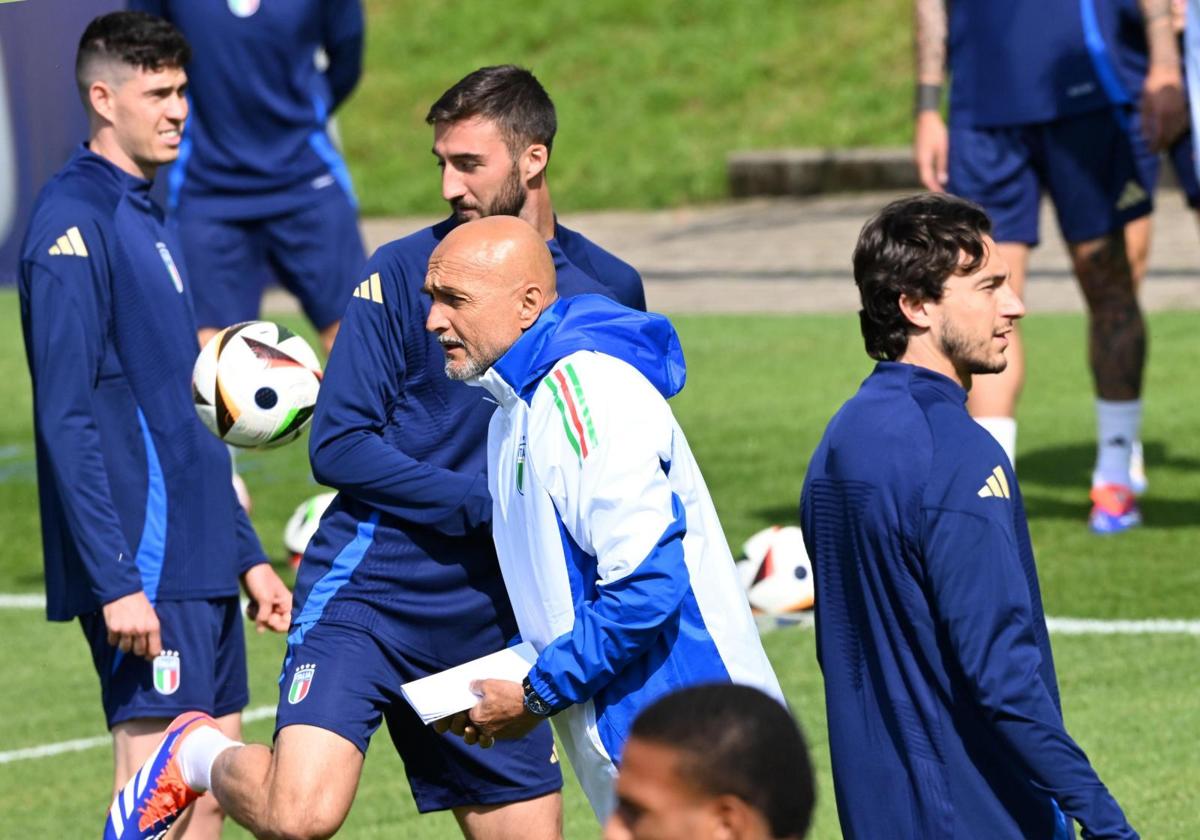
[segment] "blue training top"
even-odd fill
[[[340,188],[354,198],[348,170],[326,133],[327,118],[352,91],[361,73],[364,24],[360,0],[131,0],[130,7],[162,16],[178,26],[192,46],[193,58],[188,66],[190,111],[179,158],[169,175],[169,207],[184,201],[190,213],[232,219],[270,216],[316,202],[323,189]],[[314,56],[322,48],[328,59],[327,71],[318,70]]]
[[[1018,484],[1002,448],[965,411],[966,392],[949,378],[917,366],[884,361],[832,419],[810,463],[801,504],[802,526],[815,573],[817,647],[824,678],[833,773],[840,821],[845,837],[938,840],[945,838],[1073,838],[1063,813],[1081,823],[1088,838],[1136,838],[1123,813],[1065,729],[1030,539]]]
[[[339,491],[303,557],[295,587],[292,642],[296,644],[317,620],[362,626],[434,664],[451,665],[507,645],[517,633],[490,535],[491,501],[485,474],[487,427],[495,406],[483,390],[449,379],[444,373],[445,357],[435,335],[425,330],[430,304],[421,291],[432,251],[457,223],[452,218],[381,247],[366,265],[359,291],[349,302],[325,375],[312,426],[310,452],[315,479]],[[588,265],[623,265],[619,285],[637,292],[621,299],[634,303],[644,300],[636,271],[561,224],[548,244],[555,261],[560,296],[596,293],[616,298],[607,276],[591,276],[567,258],[558,242],[565,239],[588,255]]]
[[[993,127],[1041,123],[1129,102],[1110,42],[1112,35],[1110,0],[955,0],[949,4],[948,65],[950,72],[950,116],[955,124],[974,127]]]
[[[19,287],[25,345],[33,386],[39,493],[49,619],[64,621],[143,588],[151,602],[236,596],[239,573],[267,559],[232,489],[229,457],[224,445],[203,426],[192,405],[191,372],[199,350],[186,277],[174,238],[164,225],[161,211],[149,198],[150,183],[126,173],[82,146],[39,194],[22,248]]]

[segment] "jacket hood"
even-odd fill
[[[493,370],[510,385],[522,400],[528,402],[541,381],[559,360],[577,351],[595,351],[617,358],[631,365],[650,381],[664,398],[670,398],[683,389],[686,377],[686,368],[677,333],[666,316],[629,309],[601,295],[587,294],[559,300],[541,314],[539,318],[493,366]]]

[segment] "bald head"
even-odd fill
[[[436,333],[446,355],[446,373],[452,379],[466,380],[482,375],[556,299],[556,274],[550,250],[535,229],[521,219],[511,216],[490,216],[463,224],[449,233],[432,253],[423,290],[432,299],[427,329]]]
[[[546,296],[553,297],[555,290],[555,271],[552,257],[546,244],[532,226],[516,216],[491,216],[460,225],[449,233],[431,255],[426,286],[443,278],[452,279],[477,278],[497,287],[511,289],[530,284],[538,286]]]

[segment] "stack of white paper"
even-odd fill
[[[531,644],[523,642],[515,646],[477,659],[436,674],[401,685],[402,694],[426,724],[471,708],[479,699],[469,688],[474,680],[497,679],[521,683],[536,660],[537,654]]]

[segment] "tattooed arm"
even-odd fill
[[[1144,84],[1141,106],[1143,130],[1152,149],[1157,150],[1165,149],[1183,132],[1187,124],[1187,108],[1183,93],[1180,57],[1176,32],[1173,25],[1171,0],[1140,0],[1145,25],[1149,56],[1149,66]]]
[[[940,110],[941,93],[945,77],[947,26],[946,0],[914,0],[914,39],[917,89],[913,149],[914,159],[921,182],[928,189],[934,192],[942,192],[947,181],[948,135]]]

